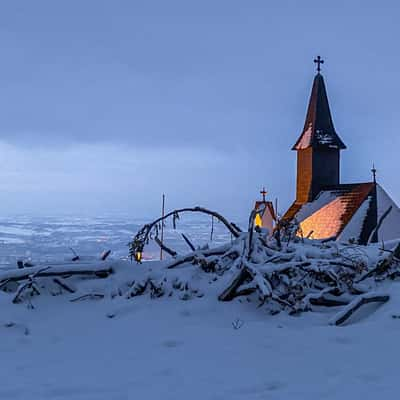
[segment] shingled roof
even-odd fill
[[[299,150],[311,147],[328,147],[332,148],[345,149],[346,147],[337,134],[334,127],[329,106],[326,90],[323,77],[319,72],[314,79],[304,127],[302,133],[293,147],[292,150]]]
[[[284,218],[289,220],[295,218],[300,224],[301,231],[304,236],[316,239],[337,238],[343,231],[363,205],[362,215],[359,215],[355,236],[362,242],[366,242],[374,226],[376,226],[376,212],[375,183],[359,183],[357,184],[344,184],[331,187],[322,190],[316,199],[309,203],[303,205],[295,203],[289,209]]]

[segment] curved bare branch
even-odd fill
[[[235,238],[239,237],[240,233],[237,227],[232,224],[224,217],[220,214],[214,211],[202,207],[196,206],[198,207],[192,207],[177,209],[170,212],[163,216],[158,218],[149,224],[144,225],[138,232],[135,236],[130,244],[130,254],[131,258],[134,258],[136,253],[141,253],[146,243],[148,242],[152,229],[159,223],[174,215],[182,213],[191,212],[196,212],[205,214],[210,215],[214,217],[222,223],[223,223],[228,230]]]

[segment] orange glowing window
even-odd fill
[[[259,214],[256,214],[255,220],[254,223],[256,227],[262,227],[262,220]]]

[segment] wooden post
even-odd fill
[[[163,194],[162,197],[162,218],[164,218],[165,214],[165,194]],[[162,219],[161,224],[161,244],[163,244],[164,234],[164,222]],[[164,247],[160,246],[160,260],[164,259],[163,258],[163,248]]]

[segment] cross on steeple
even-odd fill
[[[371,170],[371,171],[373,175],[373,182],[376,183],[376,175],[377,171],[374,164],[373,165],[373,166]]]
[[[318,64],[317,65],[317,72],[320,73],[321,69],[321,64],[325,63],[324,62],[324,60],[319,56],[318,55],[316,59],[314,59],[314,63]]]
[[[266,192],[265,187],[263,187],[263,188],[260,192],[260,193],[263,197],[263,202],[267,201],[266,200],[266,198],[267,190]]]

